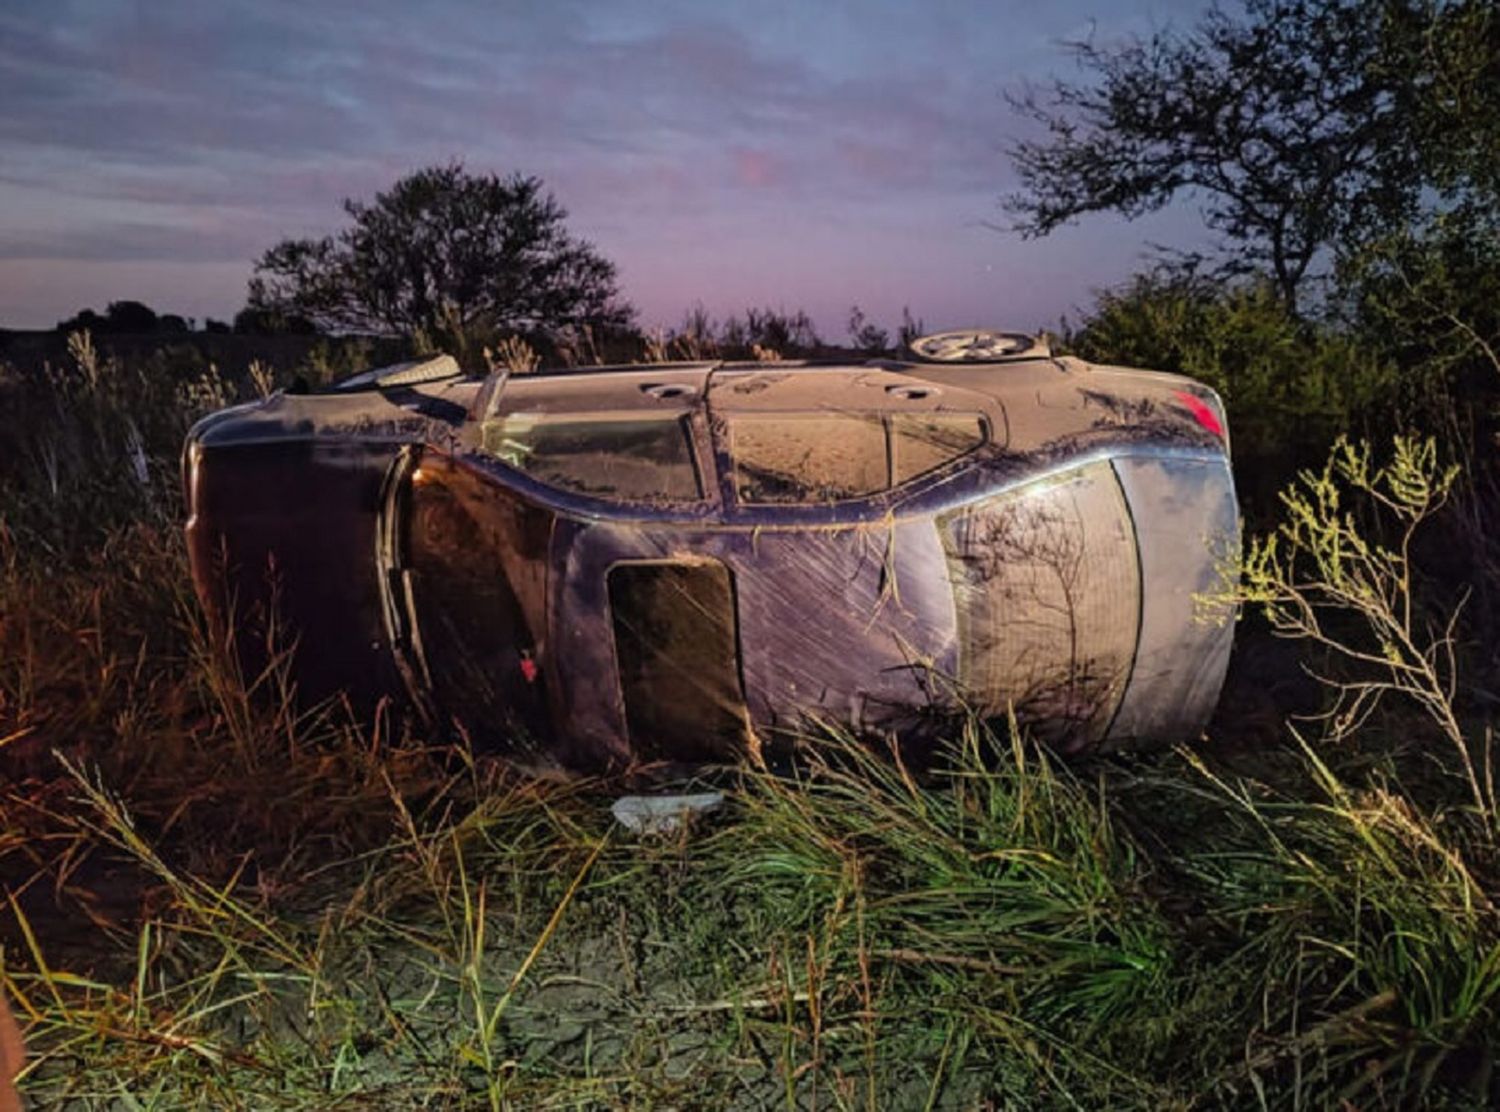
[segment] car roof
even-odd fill
[[[511,375],[504,384],[503,400],[494,412],[543,414],[633,412],[699,408],[706,400],[713,408],[786,412],[817,411],[872,403],[906,387],[940,389],[945,383],[954,394],[970,393],[989,394],[1039,375],[1054,379],[1061,368],[1055,360],[1035,358],[957,367],[876,359],[867,362],[795,360],[769,362],[729,361],[614,365]]]

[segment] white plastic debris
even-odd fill
[[[614,818],[632,832],[640,834],[671,834],[679,828],[686,815],[709,812],[722,805],[725,797],[719,791],[695,794],[640,796],[625,796],[616,800],[611,809]]]

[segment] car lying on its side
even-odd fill
[[[1016,334],[965,331],[921,338],[901,361],[638,364],[469,380],[448,357],[364,373],[321,394],[280,394],[205,417],[190,433],[184,460],[194,583],[213,617],[236,628],[247,668],[263,666],[267,628],[295,641],[293,671],[304,700],[345,694],[362,707],[391,696],[477,741],[518,747],[574,770],[597,773],[655,762],[722,762],[814,723],[922,742],[967,713],[1016,718],[1067,751],[1189,739],[1201,731],[1216,702],[1228,660],[1232,622],[1203,620],[1194,597],[1212,593],[1239,543],[1223,407],[1211,389],[1176,375],[1086,364]]]

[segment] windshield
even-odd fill
[[[696,502],[704,496],[694,460],[687,416],[680,414],[634,413],[620,414],[511,414],[482,423],[482,447],[487,453],[543,483],[571,491],[612,500],[668,502]]]

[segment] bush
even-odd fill
[[[1122,290],[1103,293],[1084,324],[1065,333],[1064,345],[1089,360],[1183,373],[1209,384],[1225,398],[1242,498],[1253,518],[1265,523],[1275,511],[1275,493],[1303,467],[1316,465],[1337,436],[1351,429],[1370,429],[1387,419],[1390,395],[1400,376],[1394,363],[1349,332],[1291,317],[1273,287],[1265,282],[1226,286],[1183,270],[1163,270],[1139,276]]]

